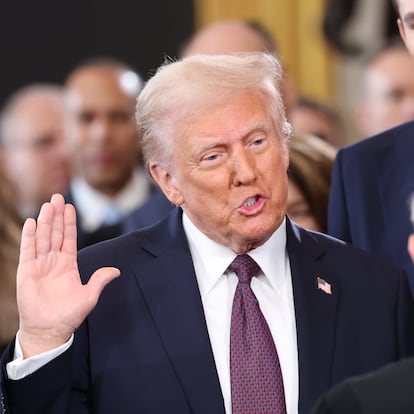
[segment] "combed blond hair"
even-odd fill
[[[164,166],[168,166],[173,158],[173,137],[177,137],[185,131],[186,126],[192,118],[207,110],[237,97],[246,92],[255,91],[261,94],[264,98],[277,130],[284,141],[288,140],[291,128],[286,119],[285,112],[279,86],[282,75],[282,70],[280,62],[272,53],[242,53],[223,55],[194,55],[175,62],[166,62],[147,83],[137,99],[136,116],[137,126],[143,151],[144,159],[147,164],[155,160]]]

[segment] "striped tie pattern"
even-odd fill
[[[230,339],[230,362],[231,382],[232,414],[286,414],[286,409],[283,380],[277,351],[267,323],[260,309],[259,304],[250,286],[251,279],[261,272],[260,267],[249,255],[243,254],[236,257],[228,269],[236,273],[239,280],[233,302]]]

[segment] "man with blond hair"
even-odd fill
[[[306,414],[322,391],[355,373],[362,373],[414,353],[413,306],[404,274],[386,263],[330,237],[298,227],[286,217],[290,126],[286,119],[278,84],[281,74],[280,62],[270,53],[234,55],[196,55],[163,66],[145,86],[137,101],[136,119],[146,165],[156,183],[175,207],[165,219],[150,227],[89,247],[76,254],[75,210],[57,194],[42,207],[38,222],[27,220],[23,229],[20,263],[17,277],[20,329],[15,340],[3,354],[1,384],[5,409],[15,413],[166,413],[232,414],[251,413]]]

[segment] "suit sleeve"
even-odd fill
[[[343,165],[343,149],[338,152],[334,165],[331,182],[328,210],[328,233],[333,236],[350,243],[351,239],[347,206],[346,194],[344,186]]]
[[[398,348],[400,353],[397,359],[409,357],[414,355],[414,303],[408,283],[408,279],[405,273],[401,270],[399,279],[398,300],[397,319],[399,347]]]
[[[15,381],[8,379],[6,369],[6,364],[12,359],[14,346],[14,340],[2,355],[1,362],[1,373],[0,377],[1,393],[1,403],[2,413],[9,414],[90,414],[90,405],[88,401],[87,394],[78,387],[74,386],[72,362],[74,357],[73,344],[69,349],[35,372],[20,380]]]
[[[346,381],[336,386],[319,398],[312,411],[312,414],[361,414],[360,404],[358,402],[352,386],[348,381]]]

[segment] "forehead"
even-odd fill
[[[396,2],[398,6],[399,12],[402,18],[406,17],[405,16],[405,15],[414,13],[414,0],[397,0]]]
[[[229,139],[240,139],[257,129],[264,128],[269,129],[275,127],[273,120],[266,105],[264,97],[259,92],[246,92],[217,106],[205,108],[197,114],[183,120],[189,127],[187,129],[190,137],[196,137],[197,140],[213,140],[226,141]]]
[[[399,85],[401,87],[412,87],[414,84],[414,60],[410,54],[404,49],[397,49],[386,53],[374,62],[371,66],[366,75],[366,79],[368,87],[375,88],[382,85],[385,86]]]
[[[48,115],[51,110],[54,113],[58,113],[62,111],[62,96],[54,95],[45,93],[45,94],[38,93],[38,94],[29,95],[23,98],[18,102],[17,102],[12,110],[13,115],[17,117],[23,116],[27,114]]]
[[[11,125],[18,130],[27,129],[35,131],[58,125],[62,122],[63,109],[62,106],[62,101],[53,96],[32,96],[26,98],[16,105],[11,114]]]
[[[398,71],[402,70],[407,69],[414,72],[414,59],[408,52],[405,48],[398,48],[385,52],[371,63],[369,68],[367,72],[370,73],[380,72],[385,74],[394,75],[398,75]]]
[[[135,105],[135,95],[130,91],[126,90],[121,79],[125,72],[109,68],[86,68],[80,70],[70,77],[66,87],[66,103],[71,107],[81,107],[86,106],[90,109],[98,108],[109,105],[114,106]]]

